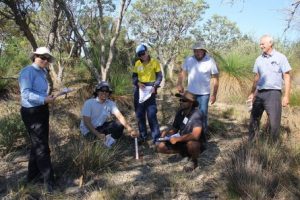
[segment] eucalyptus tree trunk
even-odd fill
[[[100,15],[100,22],[99,31],[101,47],[101,52],[99,56],[100,56],[101,66],[100,65],[101,71],[101,79],[105,81],[106,79],[107,81],[108,72],[110,68],[112,61],[114,57],[114,51],[117,39],[118,39],[121,30],[121,26],[123,18],[128,7],[131,1],[132,0],[120,0],[120,8],[118,17],[116,21],[115,30],[113,34],[113,36],[110,41],[109,51],[109,55],[106,61],[104,56],[105,54],[104,34],[102,26],[104,24],[103,13],[103,1],[101,0],[97,0],[98,7]]]

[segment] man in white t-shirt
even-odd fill
[[[109,144],[105,144],[110,147],[114,141],[122,136],[124,128],[124,126],[131,137],[137,137],[137,133],[127,122],[122,114],[117,107],[114,101],[110,100],[109,97],[112,92],[110,85],[106,82],[102,80],[96,87],[94,94],[94,98],[89,99],[84,103],[81,114],[82,118],[80,126],[80,130],[83,136],[90,138],[97,138],[102,139],[106,138],[106,141],[109,137]],[[118,119],[118,122],[114,121],[107,121],[112,114]]]
[[[210,99],[211,104],[215,104],[219,83],[219,72],[216,64],[213,58],[208,54],[203,42],[198,42],[193,45],[192,50],[193,48],[194,55],[189,57],[185,59],[182,69],[178,77],[178,81],[177,88],[180,93],[184,93],[184,89],[183,85],[187,77],[188,84],[187,89],[188,91],[195,95],[197,100],[199,104],[199,109],[202,113],[204,118],[203,123],[204,134],[203,135],[204,142],[206,142],[206,138],[208,122],[208,104]],[[213,83],[213,87],[212,94],[209,93],[211,92],[210,85],[211,80]]]

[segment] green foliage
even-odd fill
[[[6,154],[13,151],[14,150],[24,142],[24,138],[26,138],[26,130],[20,115],[19,113],[10,113],[10,114],[0,119],[0,151],[2,154]]]
[[[293,106],[300,106],[300,91],[295,90],[295,91],[291,93],[290,101],[290,105]]]
[[[231,53],[233,54],[228,54],[224,56],[222,56],[218,54],[214,54],[214,57],[219,65],[218,65],[220,69],[221,73],[225,73],[231,76],[232,77],[234,77],[239,80],[243,80],[244,78],[248,78],[252,73],[251,74],[252,67],[251,63],[254,61],[246,55],[236,54],[238,53]]]
[[[113,88],[114,92],[114,94],[119,95],[131,94],[132,92],[132,79],[131,77],[132,73],[126,70],[122,69],[113,69],[115,70],[111,71],[109,78],[109,81]],[[118,70],[120,71],[117,71]]]
[[[0,66],[0,92],[6,89],[7,89],[11,82],[11,78],[17,78],[19,72],[22,67],[30,63],[29,58],[29,53],[24,51],[24,47],[26,49],[27,44],[28,44],[24,39],[16,37],[13,37],[5,41],[5,44],[1,53]],[[10,79],[5,79],[8,78]]]
[[[192,32],[198,42],[199,41],[204,40],[206,44],[208,49],[212,49],[214,51],[219,51],[227,49],[228,47],[232,45],[241,38],[241,34],[239,29],[236,24],[237,23],[232,22],[224,16],[214,15],[213,15],[203,26],[193,30]]]
[[[193,1],[189,0],[138,0],[132,5],[132,9],[128,13],[128,28],[130,35],[134,36],[136,41],[147,43],[153,52],[150,53],[160,60],[159,61],[164,69],[166,75],[172,71],[172,65],[168,62],[175,60],[176,55],[182,52],[187,46],[184,40],[187,36],[192,27],[193,27],[201,20],[205,10],[209,7],[206,2],[202,0]]]

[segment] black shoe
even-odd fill
[[[52,192],[53,194],[54,189],[53,188],[53,184],[51,183],[44,183],[44,189],[46,192],[51,194]]]
[[[191,160],[184,166],[183,170],[186,172],[190,172],[197,168],[198,167],[198,163],[197,160]]]
[[[140,138],[139,137],[138,142],[139,147],[141,145],[145,145],[145,143],[147,143],[146,139],[142,139]]]

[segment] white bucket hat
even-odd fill
[[[47,55],[51,57],[49,58],[51,58],[49,62],[52,63],[55,59],[53,55],[51,54],[50,50],[46,47],[40,47],[35,50],[37,51],[32,52],[31,57],[32,59],[34,55]]]
[[[207,53],[208,51],[205,46],[205,43],[203,42],[196,42],[192,47],[193,50],[197,49],[201,49],[206,51]]]

